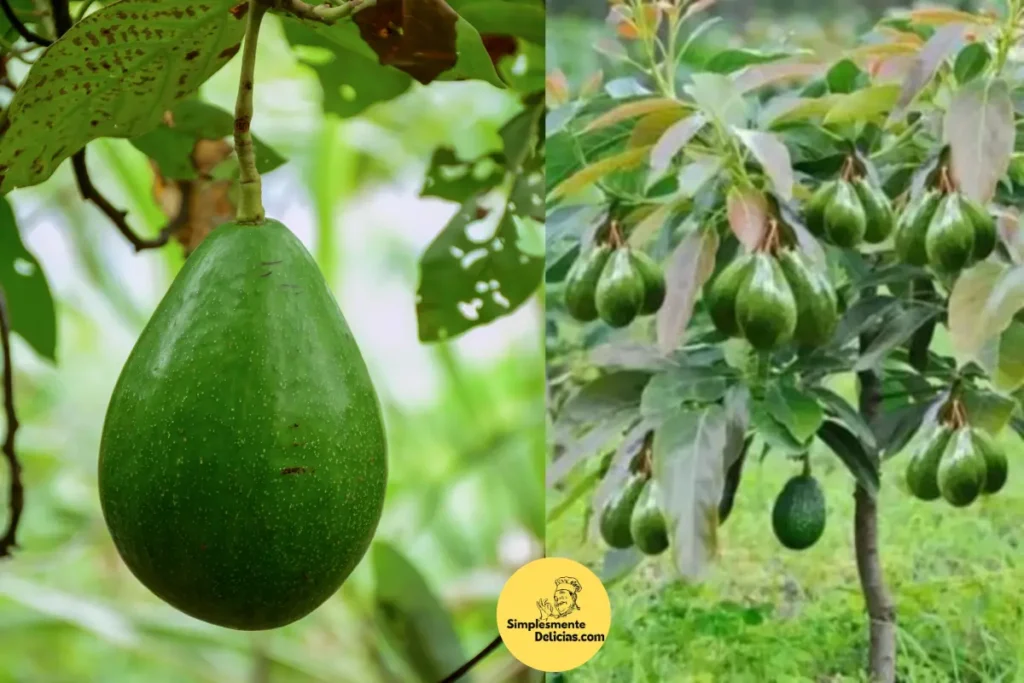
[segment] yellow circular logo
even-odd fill
[[[564,672],[582,665],[594,656],[603,644],[609,631],[611,618],[610,602],[606,590],[598,577],[582,564],[566,558],[549,557],[532,561],[515,572],[506,583],[498,599],[497,618],[500,635],[510,653],[529,668],[546,672]]]

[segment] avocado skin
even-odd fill
[[[805,223],[810,232],[817,237],[825,237],[825,209],[836,192],[838,184],[834,179],[821,184],[808,201],[805,207]]]
[[[979,429],[973,429],[974,448],[981,454],[985,461],[986,469],[985,483],[982,492],[990,495],[996,493],[1002,489],[1008,478],[1008,461],[1005,453],[990,435]]]
[[[641,552],[648,555],[659,555],[669,547],[669,539],[665,520],[658,503],[658,487],[654,481],[650,479],[644,487],[639,499],[633,510],[630,521],[630,532],[634,543]]]
[[[705,304],[713,323],[719,331],[728,336],[735,337],[741,334],[736,315],[736,305],[739,292],[748,279],[753,267],[753,255],[745,254],[738,257],[722,270],[719,274],[705,289]]]
[[[895,218],[891,203],[881,189],[873,187],[868,181],[862,178],[857,178],[852,183],[856,194],[864,210],[866,225],[864,236],[864,241],[871,243],[879,243],[884,241],[893,231],[895,224]]]
[[[957,195],[951,193],[943,199],[926,233],[926,251],[929,263],[938,271],[945,273],[957,273],[970,262],[974,253],[974,227],[961,210],[961,203]]]
[[[190,616],[240,631],[276,628],[304,617],[332,595],[364,556],[382,512],[387,475],[385,431],[378,400],[357,344],[317,266],[299,240],[283,224],[269,219],[260,225],[225,224],[217,228],[188,259],[133,348],[114,389],[103,429],[98,468],[100,504],[115,546],[131,572],[156,595]]]
[[[666,294],[666,283],[663,269],[647,254],[637,249],[631,252],[634,267],[641,277],[644,287],[644,293],[639,312],[640,315],[648,315],[656,313],[663,304]]]
[[[825,274],[814,268],[801,253],[787,248],[778,254],[778,262],[793,293],[797,308],[797,322],[793,339],[804,348],[819,348],[830,340],[838,321],[838,303],[835,291]]]
[[[958,194],[961,210],[971,223],[974,229],[974,244],[973,261],[985,260],[994,250],[998,239],[995,221],[988,209],[963,194]]]
[[[946,448],[939,465],[938,476],[938,483],[943,498],[955,507],[966,507],[976,500],[982,491],[986,481],[986,465],[984,456],[975,449],[974,442],[970,428],[957,429]]]
[[[630,528],[630,524],[633,511],[646,483],[646,477],[640,474],[632,474],[621,489],[610,498],[602,509],[599,524],[600,533],[604,541],[612,548],[625,549],[633,546],[634,542]]]
[[[851,183],[840,179],[837,183],[836,190],[826,206],[824,214],[825,233],[830,242],[838,246],[846,248],[851,248],[863,241],[867,226],[865,212]]]
[[[743,335],[755,349],[768,350],[790,343],[796,328],[797,310],[795,298],[777,261],[770,255],[761,252],[754,254],[751,274],[739,291],[736,306],[737,323]]]
[[[588,322],[598,319],[598,314],[595,301],[596,286],[601,274],[611,254],[611,248],[607,245],[598,245],[576,260],[567,276],[564,297],[566,309],[572,317],[581,322]]]
[[[910,265],[923,266],[929,262],[926,247],[926,240],[929,227],[941,200],[941,194],[936,190],[928,190],[915,201],[908,205],[898,221],[895,238],[895,249],[901,261]]]
[[[924,440],[920,442],[909,460],[905,477],[908,488],[913,495],[922,501],[932,501],[941,497],[941,493],[938,483],[938,468],[944,452],[953,434],[952,429],[942,424],[930,435]]]
[[[820,539],[826,524],[826,503],[822,489],[814,477],[808,474],[801,474],[790,479],[778,496],[773,507],[772,522],[774,533],[782,545],[793,550],[803,550],[812,546]]]
[[[596,308],[601,319],[611,327],[621,328],[630,324],[639,313],[644,297],[644,282],[641,275],[634,266],[629,248],[620,248],[613,253],[602,271],[598,281],[595,296]]]

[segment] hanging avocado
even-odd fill
[[[984,457],[986,468],[985,483],[983,487],[983,493],[991,495],[1001,490],[1007,481],[1008,475],[1008,461],[1005,453],[990,435],[980,429],[973,429],[974,447]]]
[[[594,247],[577,259],[567,276],[564,293],[566,309],[572,317],[581,322],[589,322],[597,319],[598,315],[595,301],[596,287],[601,274],[611,254],[610,246],[603,244]]]
[[[806,473],[791,478],[784,487],[777,498],[773,507],[772,522],[774,533],[782,545],[793,550],[804,550],[814,545],[822,536],[826,523],[826,503],[822,489],[814,477]]]
[[[795,298],[780,266],[770,254],[760,252],[753,255],[753,264],[750,276],[740,289],[736,304],[736,319],[741,332],[754,348],[761,350],[770,350],[791,342],[796,327],[797,311]]]
[[[786,280],[792,290],[797,308],[797,321],[793,339],[803,347],[810,348],[820,347],[829,341],[838,321],[838,305],[836,293],[826,275],[814,267],[802,253],[791,249],[786,249],[780,252],[778,259]]]
[[[923,266],[928,263],[926,244],[927,235],[932,219],[935,215],[942,197],[936,189],[926,191],[918,198],[910,203],[901,215],[897,225],[895,239],[895,249],[900,260],[910,265]]]
[[[228,628],[258,630],[283,626],[308,614],[333,594],[359,562],[371,542],[382,511],[387,475],[385,432],[378,400],[357,344],[315,262],[297,238],[280,222],[267,220],[259,224],[226,223],[213,231],[187,260],[136,343],[113,390],[103,429],[98,468],[100,504],[115,546],[131,572],[156,595],[191,616]]]
[[[833,179],[820,185],[805,205],[805,224],[812,234],[819,237],[825,237],[825,211],[829,203],[836,192],[839,183]]]
[[[970,222],[974,229],[974,243],[973,260],[978,261],[986,259],[995,248],[997,241],[997,231],[995,220],[986,208],[961,193],[958,193],[961,210]]]
[[[866,214],[851,183],[841,179],[837,184],[836,190],[825,208],[824,217],[825,232],[828,239],[835,245],[846,248],[851,248],[859,244],[863,241],[866,230]]]
[[[643,280],[644,290],[643,300],[639,312],[642,316],[656,313],[663,304],[666,294],[666,283],[664,273],[660,265],[644,252],[637,250],[632,251],[633,265]]]
[[[929,264],[941,273],[957,273],[969,263],[974,253],[974,227],[961,208],[962,204],[956,194],[949,194],[941,201],[936,213],[931,222],[926,234],[926,252]]]
[[[889,237],[895,227],[895,216],[890,202],[882,190],[873,186],[865,178],[857,178],[852,183],[856,194],[864,210],[866,225],[864,236],[864,241],[871,243],[880,243]]]
[[[943,498],[955,507],[967,507],[981,494],[986,482],[986,464],[984,456],[975,449],[971,429],[965,427],[957,430],[951,438],[940,461],[938,473],[938,482]]]
[[[631,476],[620,489],[607,501],[602,509],[599,521],[599,527],[602,538],[611,548],[622,549],[632,547],[634,543],[630,528],[631,520],[634,509],[647,481],[644,475],[637,473]]]
[[[595,301],[598,314],[604,322],[613,327],[620,328],[629,325],[639,313],[645,293],[644,281],[639,271],[634,266],[629,248],[619,248],[611,255],[599,278],[595,294]]]
[[[930,501],[938,499],[941,495],[938,483],[938,473],[940,461],[953,433],[950,427],[941,424],[928,437],[920,442],[909,460],[905,477],[909,491],[917,498],[924,501]]]
[[[739,291],[749,278],[753,265],[753,255],[745,254],[738,257],[722,270],[718,276],[705,288],[705,305],[714,325],[719,331],[728,336],[740,336],[740,331],[737,320],[736,307]]]
[[[630,532],[634,543],[641,552],[648,555],[657,555],[665,551],[669,545],[669,541],[666,523],[658,502],[658,487],[654,481],[650,480],[644,488],[637,503],[632,512],[630,523]]]

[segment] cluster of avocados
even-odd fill
[[[787,482],[778,496],[773,507],[772,518],[773,531],[781,544],[790,550],[803,550],[811,547],[819,540],[824,531],[826,523],[826,503],[823,491],[819,483],[812,475],[805,461],[804,471]]]
[[[663,269],[646,253],[623,244],[614,230],[611,235],[615,245],[607,242],[596,244],[576,260],[567,275],[565,290],[565,305],[571,316],[582,322],[590,322],[599,318],[611,327],[618,328],[626,327],[637,317],[656,313],[662,305],[667,290]]]
[[[805,221],[808,228],[814,235],[840,247],[847,248],[855,247],[863,242],[880,243],[889,237],[896,222],[894,210],[888,198],[880,188],[874,185],[865,177],[843,177],[822,183],[805,206]],[[853,169],[849,164],[843,175],[848,175]]]
[[[940,423],[921,439],[911,455],[906,472],[906,481],[909,491],[917,498],[924,501],[933,501],[941,498],[954,507],[968,507],[982,495],[992,495],[1001,490],[1008,479],[1008,462],[1005,454],[992,437],[982,429],[968,425],[963,419],[961,411],[953,410],[947,420]]]
[[[739,256],[706,285],[705,302],[713,323],[719,331],[728,336],[745,338],[756,350],[771,350],[795,341],[800,347],[813,348],[821,346],[830,339],[838,320],[838,302],[835,290],[826,274],[815,267],[803,253],[789,246],[781,247],[777,237],[769,239],[759,250]]]
[[[631,474],[626,482],[604,505],[600,513],[599,526],[601,537],[611,548],[626,549],[634,546],[646,555],[660,555],[670,546],[666,522],[659,505],[659,491],[657,485],[648,472],[639,471]]]
[[[929,265],[940,274],[954,274],[978,261],[987,258],[995,248],[997,237],[995,221],[986,208],[960,192],[946,188],[930,188],[909,203],[898,223],[895,238],[895,246],[898,257],[905,263],[920,266]]]

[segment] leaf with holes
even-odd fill
[[[699,411],[678,412],[656,431],[653,442],[653,474],[659,488],[661,508],[665,514],[670,540],[670,547],[677,570],[685,578],[696,581],[702,577],[717,554],[718,507],[725,486],[725,473],[732,463],[726,461],[727,456],[739,456],[727,448],[729,416],[721,406],[711,406]]]
[[[56,338],[56,317],[54,303],[45,274],[36,258],[26,249],[21,240],[13,211],[6,199],[0,197],[0,285],[6,298],[11,329],[20,336],[42,357],[55,361]]]
[[[47,180],[61,162],[98,137],[133,138],[157,126],[164,112],[196,89],[227,62],[239,50],[246,22],[229,11],[238,0],[212,0],[200,3],[189,0],[120,0],[100,9],[79,22],[42,54],[6,109],[0,129],[0,194]]]
[[[294,18],[285,18],[282,22],[286,38],[296,51],[299,61],[313,69],[319,77],[323,91],[323,110],[345,117],[357,115],[373,104],[395,98],[409,89],[413,80],[407,73],[380,64],[373,51],[361,40],[357,28],[350,22],[339,22],[333,25],[305,24]]]
[[[1016,136],[1013,105],[1007,83],[1002,80],[975,80],[960,88],[949,105],[944,121],[944,135],[950,147],[951,169],[955,180],[963,193],[978,202],[987,204],[993,196],[998,183],[1008,170]]]
[[[527,251],[522,242],[527,227],[509,210],[502,210],[494,232],[484,239],[470,237],[469,232],[477,222],[490,216],[488,210],[478,204],[479,198],[473,197],[465,202],[422,256],[420,263],[420,280],[416,305],[420,340],[426,342],[448,339],[513,312],[532,295],[540,283],[545,260]]]
[[[686,329],[691,319],[700,290],[713,272],[719,241],[717,233],[713,230],[694,230],[685,237],[676,248],[669,259],[665,272],[666,286],[666,296],[657,316],[657,339],[660,350],[666,354],[676,349],[685,337]]]
[[[198,177],[192,156],[195,145],[199,140],[220,140],[232,135],[234,122],[233,114],[197,99],[187,99],[176,105],[171,111],[170,121],[166,121],[147,133],[131,140],[131,144],[157,163],[162,176],[167,179],[190,180]],[[257,170],[262,174],[269,173],[284,164],[286,160],[259,138],[254,136]]]

